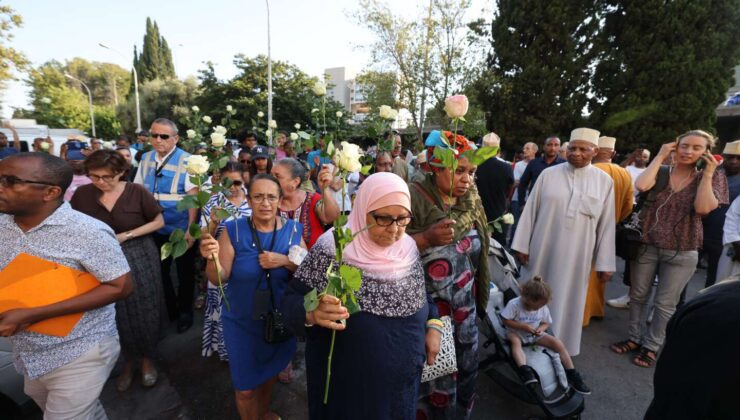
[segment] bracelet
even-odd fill
[[[427,330],[435,330],[439,332],[440,334],[444,334],[443,328],[440,327],[435,325],[428,325],[427,328]]]
[[[444,328],[444,323],[439,319],[429,319],[426,324],[428,328],[429,327],[432,326],[437,326],[440,328]]]

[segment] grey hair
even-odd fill
[[[169,126],[176,135],[177,135],[179,131],[177,126],[173,121],[166,118],[157,118],[151,123],[154,124],[165,125]]]
[[[537,152],[539,149],[538,145],[536,143],[532,142],[529,142],[525,143],[525,146],[529,144],[530,145],[533,147],[535,152]]]
[[[306,168],[297,160],[293,158],[285,158],[275,163],[277,164],[286,167],[290,172],[292,179],[296,178],[300,178],[301,182],[306,182]]]

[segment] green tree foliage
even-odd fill
[[[491,46],[493,51],[488,61],[488,71],[481,75],[478,84],[478,98],[488,114],[488,126],[512,144],[520,146],[527,141],[538,141],[551,134],[564,135],[583,123],[583,113],[588,102],[589,69],[593,62],[595,52],[593,42],[598,30],[595,0],[556,0],[545,2],[534,0],[497,0],[498,7],[491,26]]]
[[[122,133],[121,128],[121,124],[116,114],[116,108],[113,106],[95,106],[94,117],[95,115],[96,130],[96,134],[99,138],[112,140],[117,138]]]
[[[74,77],[84,82],[92,92],[94,105],[116,105],[116,101],[123,101],[128,92],[131,77],[129,72],[116,64],[95,62],[90,62],[81,58],[75,58],[64,65],[64,70]],[[78,87],[85,95],[87,94],[83,87],[76,82],[72,81],[71,84]]]
[[[376,110],[382,105],[388,105],[395,108],[398,107],[397,98],[398,83],[396,73],[370,70],[366,70],[355,78],[355,82],[360,89],[365,99],[365,101],[372,110]]]
[[[143,128],[147,129],[153,120],[160,117],[168,118],[178,123],[182,123],[182,118],[189,115],[189,107],[195,103],[200,91],[197,80],[191,77],[183,81],[174,78],[150,80],[140,84],[139,89],[141,112],[141,121]],[[116,109],[116,113],[124,133],[133,133],[136,128],[135,96],[130,94],[125,103],[121,103]]]
[[[715,107],[724,100],[726,91],[732,84],[732,69],[740,60],[740,0],[689,1],[625,0],[620,1],[602,0],[604,27],[598,39],[600,55],[593,82],[594,90],[592,124],[611,136],[618,137],[618,144],[627,151],[643,143],[654,149],[685,131],[697,128],[709,130],[715,125]]]
[[[8,6],[0,6],[0,89],[4,89],[6,81],[14,79],[14,71],[20,70],[24,70],[29,63],[24,54],[8,45],[12,42],[13,36],[12,31],[22,26],[22,17],[14,12],[12,8]]]
[[[241,127],[250,130],[260,111],[267,115],[267,57],[262,55],[252,58],[240,54],[235,57],[234,63],[240,72],[230,80],[222,81],[215,76],[212,62],[206,63],[206,68],[200,71],[199,78],[201,82],[202,93],[193,104],[198,105],[202,112],[212,117],[213,121],[218,122],[226,115],[226,105],[231,105],[236,112],[232,119]],[[314,127],[316,122],[311,110],[318,107],[319,99],[313,94],[311,89],[316,81],[294,65],[280,61],[272,61],[273,89],[273,119],[278,123],[278,130],[295,131],[293,125],[298,122],[303,128]],[[336,123],[335,112],[343,110],[341,104],[327,97],[327,129],[334,130]],[[228,133],[232,138],[235,133]]]
[[[139,83],[151,80],[176,78],[171,51],[164,37],[160,35],[159,29],[157,23],[148,17],[146,23],[146,32],[143,41],[142,51],[139,55],[135,46],[134,52],[134,65],[138,73]]]

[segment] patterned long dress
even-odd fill
[[[476,324],[476,293],[485,291],[477,291],[475,284],[475,269],[478,265],[481,251],[481,243],[477,230],[473,229],[463,239],[453,244],[429,248],[421,253],[427,292],[437,306],[440,316],[450,315],[453,323],[458,372],[422,384],[417,410],[417,419],[447,419],[470,418],[475,398],[475,385],[478,374],[478,328]]]
[[[202,356],[206,357],[210,357],[214,352],[218,353],[220,360],[228,361],[228,356],[226,346],[223,337],[223,327],[221,319],[221,308],[222,298],[220,288],[207,281],[207,289],[206,300],[204,310],[204,321],[202,343]],[[222,222],[217,229],[216,234],[216,238],[224,228],[224,222],[238,218],[242,218],[249,217],[253,213],[246,200],[237,208],[223,193],[219,193],[212,196],[204,208],[200,223],[204,227],[203,219],[209,220],[211,211],[216,207],[220,207],[228,211],[232,216]]]

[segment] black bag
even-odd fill
[[[258,317],[265,321],[264,334],[264,339],[267,343],[274,344],[286,341],[293,336],[283,322],[283,315],[277,308],[271,282],[270,270],[263,270],[263,277],[266,278],[268,288],[266,293],[256,293],[254,297],[260,296],[260,301],[263,299],[267,300],[265,295],[269,295],[269,300],[267,303],[273,308],[266,311],[259,310],[260,314],[254,313],[252,317]],[[253,225],[251,217],[248,222],[252,233],[254,243],[260,253],[264,252],[256,229]],[[274,248],[275,240],[277,233],[277,220],[273,231],[272,242],[270,248],[270,252]],[[265,306],[255,304],[253,308],[264,307]],[[261,283],[261,278],[257,285],[257,289]],[[261,292],[258,288],[257,292]]]
[[[616,247],[616,255],[628,261],[636,260],[639,255],[640,246],[644,244],[642,240],[643,235],[641,223],[645,216],[641,217],[654,203],[658,194],[667,186],[670,180],[670,167],[666,165],[662,165],[657,173],[655,185],[649,191],[640,193],[637,200],[637,204],[631,216],[627,218],[622,222],[617,225],[615,233]]]

